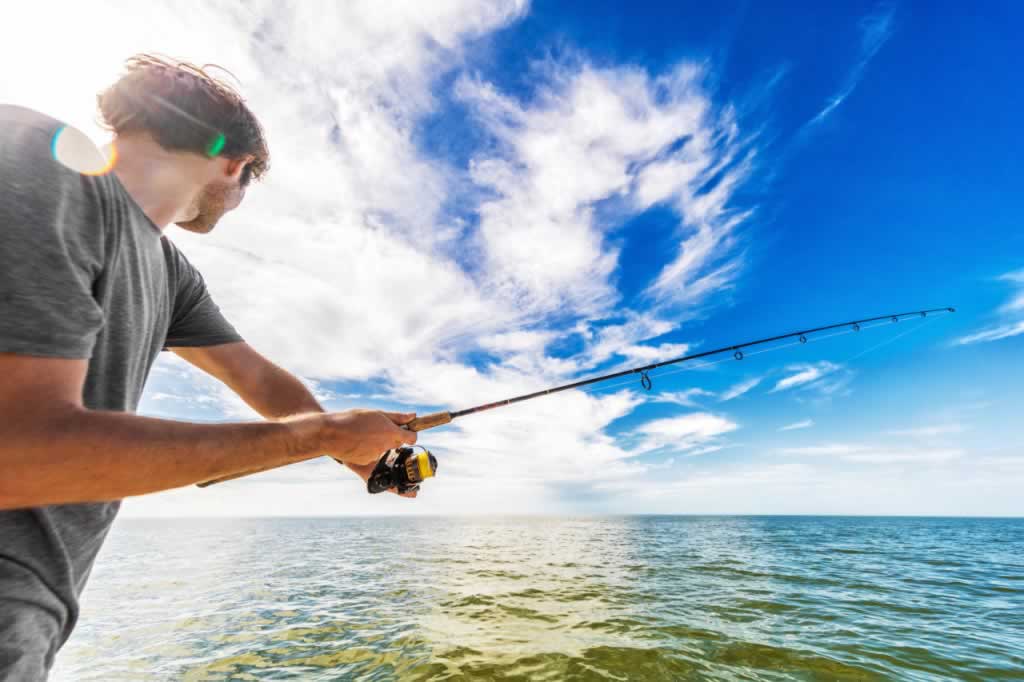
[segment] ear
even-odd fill
[[[224,166],[224,174],[234,180],[238,180],[246,165],[256,157],[248,155],[238,159],[223,159],[226,163]]]

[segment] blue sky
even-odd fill
[[[0,55],[32,65],[0,85],[0,98],[44,110],[104,141],[91,119],[92,94],[117,75],[120,59],[149,49],[230,68],[268,131],[275,166],[269,178],[209,237],[169,233],[204,273],[217,301],[255,347],[309,381],[329,408],[458,409],[598,373],[804,327],[924,307],[957,306],[957,314],[893,325],[655,378],[649,395],[636,382],[544,399],[463,420],[420,437],[441,459],[440,475],[417,501],[366,497],[332,462],[313,462],[203,491],[184,490],[128,502],[126,512],[141,515],[452,513],[773,513],[1018,514],[1024,463],[1016,408],[1024,397],[1024,238],[1020,225],[1022,79],[1015,68],[1023,10],[1011,3],[942,8],[932,3],[766,3],[466,2],[212,5],[186,18],[171,5],[59,8],[67,20],[54,28],[45,2],[0,29]],[[251,419],[254,415],[222,387],[168,356],[157,364],[142,408],[145,413],[179,419]],[[45,32],[66,49],[54,55],[35,37]]]

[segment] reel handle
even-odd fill
[[[410,431],[417,432],[447,424],[453,420],[450,412],[444,411],[416,418],[401,427]],[[198,483],[197,487],[205,488],[211,485],[228,481],[287,465],[270,465],[259,468]],[[335,460],[342,464],[342,460]]]

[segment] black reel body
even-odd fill
[[[367,482],[368,493],[375,494],[396,488],[399,493],[417,492],[422,481],[435,476],[437,468],[437,460],[431,453],[421,446],[414,446],[421,448],[419,453],[412,447],[402,447],[389,450],[381,457]]]

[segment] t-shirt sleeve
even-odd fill
[[[52,139],[59,126],[29,124],[0,118],[0,352],[63,358],[89,358],[104,321],[103,310],[93,295],[93,284],[103,271],[104,220],[95,180],[61,165],[50,153]]]
[[[168,260],[174,269],[173,277],[176,281],[173,292],[174,298],[171,321],[164,348],[209,346],[235,342],[243,340],[233,326],[229,323],[211,297],[201,274],[165,237],[165,247],[170,249],[171,255]]]

